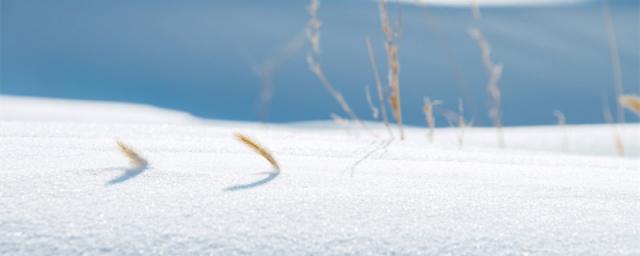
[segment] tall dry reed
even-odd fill
[[[613,74],[613,83],[616,99],[622,96],[624,92],[623,79],[622,71],[620,61],[619,50],[618,50],[616,37],[608,3],[608,0],[604,0],[603,9],[603,13],[607,35],[608,45],[610,50],[610,54]],[[618,122],[623,123],[625,122],[624,118],[624,112],[623,107],[619,104],[617,104],[617,114]]]
[[[382,30],[385,36],[385,48],[387,53],[388,75],[388,84],[391,89],[391,94],[389,97],[390,105],[392,109],[392,113],[400,131],[400,139],[403,140],[404,138],[403,122],[402,115],[400,94],[399,81],[399,75],[400,67],[398,59],[398,50],[394,43],[394,38],[396,35],[390,25],[388,13],[386,7],[385,0],[380,0],[380,13]]]
[[[380,106],[381,114],[385,127],[386,127],[390,137],[394,139],[393,133],[389,124],[388,120],[386,107],[385,100],[385,96],[382,85],[376,61],[373,52],[373,48],[369,38],[368,37],[365,39],[367,47],[369,59],[372,68],[374,79],[376,84],[376,88],[378,99]]]

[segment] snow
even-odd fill
[[[385,148],[385,131],[380,124],[371,129],[373,134],[353,128],[346,130],[327,124],[264,125],[252,123],[203,120],[179,112],[122,103],[98,103],[2,96],[0,104],[0,255],[292,255],[353,255],[376,254],[429,255],[504,255],[523,254],[546,255],[640,255],[639,124],[626,124],[618,127],[626,143],[627,157],[617,157],[611,141],[613,129],[607,125],[566,126],[566,130],[556,127],[505,128],[508,149],[496,149],[494,129],[470,128],[465,133],[465,144],[459,150],[455,136],[457,129],[437,129],[435,144],[427,142],[425,128],[409,127],[406,141],[393,141]],[[280,174],[271,173],[268,163],[233,138],[233,132],[241,132],[254,138],[272,151],[282,167]],[[115,145],[116,138],[132,146],[149,161],[150,167],[140,170],[132,170]],[[563,152],[562,139],[565,133],[569,135],[569,152]]]

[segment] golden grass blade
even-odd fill
[[[633,112],[637,115],[640,116],[640,97],[639,97],[635,95],[622,95],[618,97],[618,99],[619,105]]]
[[[260,155],[268,161],[276,171],[280,171],[280,167],[278,163],[270,152],[269,150],[268,150],[264,147],[251,138],[240,133],[235,133],[234,136],[241,142],[249,147],[255,152]]]
[[[146,160],[142,157],[129,146],[125,144],[119,140],[116,140],[116,143],[121,152],[128,158],[131,165],[136,166],[145,166],[148,164],[147,160]]]

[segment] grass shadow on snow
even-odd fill
[[[266,184],[278,177],[280,173],[279,171],[271,171],[269,172],[264,172],[259,174],[266,174],[268,175],[264,178],[251,183],[245,184],[240,184],[228,187],[222,191],[226,191],[230,192],[248,189],[255,188]]]
[[[106,183],[107,186],[122,183],[128,180],[136,177],[148,169],[148,165],[143,165],[139,166],[131,167],[125,169],[123,174],[114,178]]]
[[[109,171],[119,171],[126,167],[119,166],[115,166],[115,167],[95,168],[82,169],[78,170],[79,169],[73,169],[67,171],[82,172],[88,172],[93,174],[97,174]]]

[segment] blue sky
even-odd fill
[[[239,120],[260,120],[260,112],[268,113],[268,121],[281,122],[328,119],[330,113],[344,114],[307,67],[304,57],[309,50],[303,34],[307,20],[306,1],[246,1],[162,0],[158,1],[2,0],[1,94],[132,102],[181,110],[207,118]],[[492,59],[505,65],[502,80],[504,121],[506,125],[550,124],[554,122],[553,110],[564,111],[569,123],[602,123],[603,97],[613,101],[612,68],[601,1],[575,5],[535,7],[483,7],[481,21],[473,20],[467,7],[439,7],[389,6],[392,16],[401,13],[403,29],[399,44],[401,93],[405,119],[408,124],[424,125],[421,107],[423,96],[445,100],[440,109],[456,109],[458,97],[464,100],[468,117],[477,125],[491,125],[488,117],[489,99],[486,89],[487,79],[478,47],[468,34],[468,28],[477,27],[483,31],[492,47]],[[380,31],[377,4],[366,1],[323,1],[318,14],[323,23],[320,61],[328,77],[345,96],[360,117],[367,119],[371,117],[364,93],[365,85],[374,85],[364,40],[367,35],[371,38],[380,70],[385,70],[384,38]],[[639,4],[635,1],[611,1],[611,7],[626,93],[640,92],[640,27]],[[274,88],[272,103],[268,107],[259,105],[261,78],[258,71],[268,62],[276,63],[271,79]],[[440,117],[439,124],[447,123]]]

